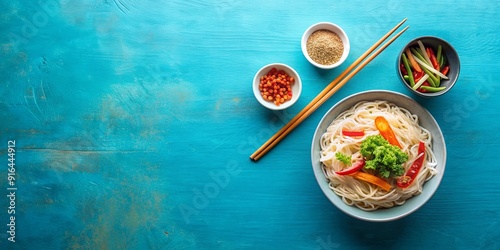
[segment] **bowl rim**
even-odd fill
[[[265,107],[272,110],[282,110],[292,106],[292,105],[296,103],[300,96],[302,91],[302,82],[300,76],[295,69],[288,65],[284,63],[276,62],[278,63],[270,63],[262,67],[258,70],[254,76],[252,84],[253,92],[255,97],[260,104]],[[278,69],[282,69],[290,75],[293,75],[295,79],[295,83],[292,86],[292,99],[289,100],[278,106],[271,102],[264,100],[260,93],[259,88],[260,78],[265,72],[269,70],[274,67]]]
[[[323,22],[318,22],[313,24],[306,29],[302,36],[301,41],[301,49],[303,54],[310,63],[315,66],[322,69],[332,69],[337,67],[341,65],[346,60],[349,55],[350,51],[350,42],[347,33],[338,25],[334,23],[325,21]],[[307,51],[307,40],[313,32],[322,29],[327,29],[331,31],[336,33],[341,39],[344,45],[344,50],[342,55],[340,59],[336,63],[329,65],[323,65],[318,63],[311,59]]]
[[[333,106],[325,113],[315,129],[311,146],[311,160],[314,176],[321,190],[331,203],[344,213],[354,218],[371,222],[385,222],[400,219],[409,215],[416,211],[428,202],[438,189],[444,175],[446,167],[446,160],[447,156],[445,140],[439,125],[430,112],[423,107],[412,98],[401,93],[387,90],[369,90],[350,95],[342,99]],[[321,163],[319,160],[319,141],[322,135],[333,119],[346,108],[339,110],[343,106],[350,107],[361,101],[369,101],[372,100],[385,100],[407,109],[414,114],[418,113],[420,124],[433,124],[437,127],[434,131],[430,131],[433,135],[433,147],[442,147],[441,155],[437,157],[438,165],[438,173],[432,178],[425,183],[422,193],[409,199],[402,205],[386,209],[381,209],[373,211],[365,211],[353,206],[346,205],[339,196],[329,188],[329,184],[323,172]],[[325,126],[323,131],[321,126]],[[400,105],[405,102],[406,100],[406,104]]]
[[[397,58],[396,62],[397,74],[399,78],[405,87],[411,92],[419,96],[424,97],[435,97],[443,95],[449,91],[455,85],[459,78],[461,65],[459,56],[457,51],[452,44],[442,38],[436,36],[430,35],[422,35],[424,36],[419,36],[412,39],[404,45],[404,46],[400,51]],[[441,91],[433,93],[424,93],[414,90],[406,83],[400,70],[399,65],[401,61],[401,55],[405,50],[408,47],[412,44],[417,42],[419,40],[423,40],[426,39],[436,40],[445,45],[451,49],[450,53],[455,54],[457,59],[456,64],[455,62],[457,68],[456,73],[456,77],[450,82],[449,87]]]

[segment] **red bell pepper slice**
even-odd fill
[[[427,52],[428,55],[430,60],[431,60],[432,65],[434,68],[435,69],[439,71],[440,69],[440,67],[436,57],[433,50],[430,48],[426,48]]]
[[[413,163],[406,173],[402,176],[397,179],[397,186],[401,188],[405,188],[411,185],[415,179],[416,179],[425,159],[425,146],[424,142],[420,142],[418,148],[418,157]]]
[[[359,137],[364,136],[364,131],[356,131],[342,130],[342,135],[352,137]]]
[[[408,72],[407,72],[405,67],[403,63],[400,64],[400,69],[403,75],[408,75]]]
[[[352,165],[350,168],[343,170],[335,172],[336,174],[341,175],[349,175],[359,171],[360,170],[365,166],[365,159],[361,160]]]
[[[441,72],[442,74],[447,75],[449,71],[449,66],[445,66],[445,68],[444,66]]]
[[[427,90],[420,87],[420,88],[417,89],[418,91],[424,93],[428,92]],[[427,81],[426,81],[420,86],[431,86],[429,82]]]
[[[424,76],[424,72],[420,71],[422,72],[418,72],[416,71],[414,72],[413,73],[414,81],[417,82]]]

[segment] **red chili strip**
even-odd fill
[[[365,159],[361,160],[352,165],[350,168],[343,170],[335,172],[336,174],[341,175],[347,175],[352,174],[359,171],[360,170],[365,166]]]
[[[342,130],[342,135],[352,137],[360,137],[365,135],[364,131],[356,131]]]
[[[397,180],[397,186],[401,188],[405,188],[411,185],[415,179],[416,179],[421,168],[422,167],[425,156],[425,146],[424,142],[420,142],[418,148],[418,157],[413,163],[404,176],[399,177]]]

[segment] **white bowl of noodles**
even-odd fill
[[[424,108],[410,97],[396,92],[381,90],[372,90],[351,95],[338,102],[324,115],[316,129],[312,140],[311,155],[313,171],[320,187],[326,196],[335,206],[348,215],[361,220],[377,222],[390,221],[402,218],[414,212],[422,206],[433,196],[441,181],[445,170],[446,158],[446,148],[444,138],[440,128],[433,116]],[[334,173],[339,170],[334,160],[329,159],[333,151],[347,149],[351,146],[342,144],[357,144],[364,138],[340,138],[341,142],[337,141],[340,127],[345,126],[355,129],[358,125],[363,126],[364,136],[375,135],[377,131],[371,128],[370,118],[381,114],[386,116],[394,128],[397,137],[402,133],[407,134],[408,138],[401,138],[404,149],[410,155],[408,163],[403,164],[406,172],[416,157],[413,134],[420,140],[426,141],[426,153],[423,167],[419,173],[419,177],[407,188],[401,188],[389,179],[385,179],[394,187],[388,191],[383,190],[375,185],[367,183],[353,177],[344,175],[340,176]],[[355,154],[351,149],[353,159]],[[404,115],[406,118],[397,118]]]

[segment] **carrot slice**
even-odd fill
[[[418,64],[414,58],[412,52],[411,54],[410,48],[407,48],[405,51],[409,61],[411,65],[415,70],[415,71],[420,72],[422,72],[422,70],[420,66]]]
[[[383,116],[379,116],[375,118],[375,124],[381,135],[391,144],[400,147],[398,148],[402,148],[402,147],[396,137],[390,125],[386,119]]]
[[[359,171],[351,175],[352,176],[358,179],[375,185],[381,188],[386,191],[389,191],[392,187],[391,185],[382,179],[378,177],[364,172],[359,172]]]

